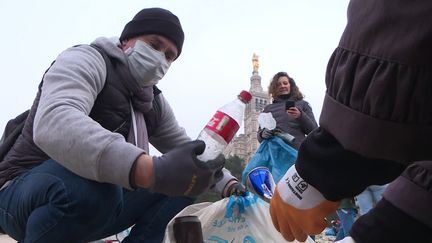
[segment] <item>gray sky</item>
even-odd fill
[[[260,64],[259,73],[262,78],[262,86],[266,91],[270,79],[276,72],[285,71],[293,77],[311,105],[318,120],[325,91],[325,69],[330,56],[337,45],[346,23],[346,12],[348,0],[199,0],[127,0],[123,1],[105,0],[83,0],[65,1],[43,0],[34,1],[28,0],[0,0],[0,28],[1,32],[0,49],[2,56],[0,60],[0,129],[2,133],[7,121],[30,107],[36,93],[37,87],[44,72],[61,51],[73,45],[88,43],[101,36],[109,37],[119,36],[125,24],[140,10],[147,7],[162,7],[171,11],[179,17],[185,33],[185,41],[181,55],[172,65],[166,76],[158,85],[172,106],[179,122],[192,138],[196,137],[218,107],[234,99],[241,90],[249,90],[252,71],[251,59],[254,52],[258,55]]]

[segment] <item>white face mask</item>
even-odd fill
[[[151,86],[157,84],[159,80],[163,78],[167,71],[170,66],[165,57],[164,53],[161,52],[154,49],[144,41],[138,40],[135,43],[134,47],[128,48],[125,52],[129,64],[129,68],[133,77],[137,80],[140,86],[144,87]]]

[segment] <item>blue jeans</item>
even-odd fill
[[[105,183],[101,183],[83,178],[71,172],[53,160],[49,160],[14,179],[9,186],[0,191],[0,226],[6,233],[19,242],[42,242],[46,243],[55,242],[87,242],[104,238],[122,231],[133,226],[130,235],[122,242],[156,242],[160,243],[163,239],[166,226],[170,219],[185,207],[193,203],[194,199],[183,197],[171,197],[141,189],[130,191],[116,185]]]
[[[358,195],[356,196],[357,202],[359,208],[359,212],[360,216],[365,214],[374,207],[379,200],[381,200],[382,196],[383,193],[387,185],[371,185]]]
[[[336,212],[340,220],[341,224],[337,234],[335,240],[340,240],[347,236],[349,236],[349,232],[351,228],[355,221],[357,213],[357,210],[352,208],[340,208],[336,210]]]

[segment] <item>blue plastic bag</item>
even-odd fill
[[[245,184],[246,182],[247,174],[254,168],[261,166],[269,168],[276,183],[278,182],[290,167],[294,164],[297,157],[297,150],[292,147],[286,143],[278,136],[273,136],[272,138],[262,141],[262,142],[254,155],[244,169],[242,175],[242,183]]]

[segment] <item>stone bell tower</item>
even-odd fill
[[[250,87],[249,91],[252,95],[252,99],[246,108],[245,113],[245,118],[244,122],[245,126],[245,135],[247,135],[246,149],[246,153],[245,162],[247,163],[253,155],[257,149],[259,145],[257,138],[257,132],[259,127],[258,120],[259,115],[267,104],[269,104],[269,97],[267,93],[263,89],[261,82],[261,77],[259,74],[259,57],[254,53],[252,57],[252,64],[253,68],[252,75],[250,78]]]
[[[225,156],[232,156],[236,155],[244,160],[247,164],[253,155],[257,149],[259,145],[257,138],[257,133],[259,125],[258,122],[258,117],[260,113],[267,104],[269,104],[269,97],[267,93],[263,89],[261,83],[261,77],[259,74],[259,57],[254,53],[252,57],[252,69],[253,67],[252,75],[250,78],[250,87],[249,92],[251,93],[252,97],[251,101],[246,107],[244,119],[244,134],[240,134],[236,137],[234,139],[227,148],[224,153]]]

